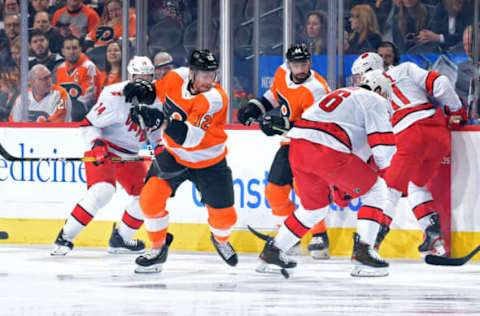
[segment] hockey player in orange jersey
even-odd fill
[[[286,54],[287,61],[278,68],[275,74],[272,86],[267,91],[262,98],[251,99],[245,106],[239,109],[238,118],[241,124],[249,125],[256,120],[260,120],[260,127],[265,134],[269,136],[284,133],[280,130],[288,130],[295,120],[299,118],[304,111],[326,94],[331,92],[324,78],[311,69],[312,64],[309,51],[304,44],[295,44],[290,47]],[[269,174],[265,194],[274,215],[282,221],[295,211],[296,207],[294,202],[289,197],[291,191],[294,186],[293,176],[288,158],[291,139],[284,137],[272,163]],[[329,258],[328,248],[329,242],[324,220],[313,227],[310,231],[313,237],[308,248],[313,259],[324,259]],[[279,130],[273,130],[272,125],[272,120],[277,120]]]
[[[237,254],[228,241],[237,217],[234,207],[234,196],[232,174],[225,158],[227,153],[226,142],[227,136],[224,130],[228,106],[228,97],[219,84],[215,81],[218,64],[214,55],[207,50],[195,50],[190,57],[189,68],[183,67],[172,70],[163,78],[155,82],[156,95],[163,104],[163,111],[155,110],[143,106],[134,108],[142,117],[149,117],[150,121],[164,121],[162,137],[166,148],[155,157],[159,165],[152,165],[145,185],[140,196],[140,203],[145,219],[145,226],[152,245],[152,251],[136,259],[136,273],[149,273],[160,272],[162,265],[166,260],[169,246],[173,237],[167,233],[169,213],[166,209],[166,201],[174,195],[180,184],[187,180],[193,181],[200,192],[208,211],[208,223],[211,233],[211,240],[218,253],[227,264],[234,266],[238,263]]]

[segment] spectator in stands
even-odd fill
[[[384,41],[380,43],[381,44],[377,47],[376,51],[382,58],[384,62],[384,67],[385,71],[389,69],[392,66],[397,66],[400,62],[400,56],[397,47],[392,42],[386,41]]]
[[[64,38],[56,28],[52,27],[49,15],[46,11],[39,11],[35,13],[33,24],[33,28],[41,30],[45,33],[49,42],[49,48],[52,53],[60,53],[63,45],[63,38]]]
[[[3,15],[4,17],[8,14],[19,14],[20,12],[20,7],[19,0],[5,0],[4,5]]]
[[[35,17],[38,12],[47,12],[49,20],[49,22],[54,13],[56,9],[55,7],[51,6],[49,6],[49,0],[31,0],[31,6],[29,6],[29,11],[28,24],[30,28],[34,27],[34,21]]]
[[[417,42],[422,44],[431,43],[439,43],[444,50],[451,48],[461,41],[463,32],[467,25],[471,24],[473,20],[472,12],[470,10],[466,10],[468,7],[466,1],[460,0],[444,0],[437,5],[433,13],[433,17],[429,27],[421,30],[420,31],[417,37]]]
[[[83,39],[87,33],[91,32],[98,24],[100,19],[96,11],[90,8],[84,4],[82,0],[66,0],[66,6],[56,11],[53,17],[52,24],[56,27],[58,23],[62,23],[58,26],[63,27],[67,24],[75,36]]]
[[[102,46],[113,40],[121,39],[123,30],[122,23],[122,0],[106,0],[102,15],[98,24],[86,37],[86,43],[87,51],[93,47]],[[134,39],[135,37],[136,18],[132,11],[130,11],[129,22],[129,39]]]
[[[363,52],[372,51],[377,47],[382,40],[379,30],[378,22],[375,14],[372,8],[368,5],[355,5],[350,11],[350,23],[352,32],[349,36],[344,49],[346,54],[359,54]]]
[[[99,81],[100,83],[100,92],[104,87],[114,83],[122,82],[122,47],[120,41],[112,41],[107,44],[105,56],[105,70],[100,73]]]
[[[6,71],[5,71],[0,74],[0,121],[8,121],[11,110],[16,99],[20,93],[20,71],[19,67],[13,67]]]
[[[309,51],[314,55],[326,54],[326,42],[327,26],[328,16],[326,12],[319,10],[310,12],[307,16],[303,39],[299,41],[306,44]]]
[[[479,109],[478,105],[475,107],[472,106],[474,99],[474,87],[473,82],[474,74],[473,53],[472,51],[473,47],[473,28],[471,24],[464,30],[462,40],[464,47],[465,52],[468,57],[468,59],[458,65],[457,70],[457,79],[455,85],[455,89],[457,93],[470,108],[469,113],[469,118],[477,119],[479,116]],[[478,49],[477,53],[480,57],[480,29],[479,27],[478,34],[479,37],[477,41]],[[480,90],[480,81],[478,84]]]
[[[3,40],[0,40],[1,45],[0,50],[0,67],[5,65],[5,61],[9,61],[11,59],[9,49],[12,40],[20,34],[20,18],[18,14],[14,13],[9,13],[5,16],[4,23],[5,27],[4,31]]]
[[[167,52],[161,51],[155,55],[153,62],[155,67],[155,80],[157,80],[163,78],[168,72],[169,71],[175,68],[175,67],[172,56]]]
[[[35,65],[29,72],[29,81],[30,87],[28,94],[27,113],[28,117],[24,117],[24,112],[21,97],[17,98],[11,112],[9,120],[13,122],[71,122],[71,115],[72,105],[69,97],[67,91],[63,88],[52,83],[52,73],[43,65]]]
[[[393,41],[399,48],[401,52],[405,52],[417,44],[419,32],[427,27],[432,18],[433,12],[432,8],[421,3],[421,0],[402,0],[398,5],[398,11],[394,20],[393,29]]]
[[[86,113],[93,105],[96,101],[99,91],[99,72],[96,66],[86,55],[81,52],[80,41],[77,37],[72,36],[65,38],[63,45],[62,53],[66,60],[57,67],[57,78],[56,82],[67,90],[72,100],[73,107],[72,112],[72,117],[73,121],[81,121]]]
[[[30,33],[30,39],[29,37],[31,55],[29,59],[29,69],[30,69],[37,64],[43,64],[54,74],[54,78],[56,78],[56,67],[65,60],[61,55],[55,53],[51,53],[49,46],[49,41],[45,33],[38,29],[33,29]]]

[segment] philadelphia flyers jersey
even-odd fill
[[[66,89],[72,99],[75,99],[81,102],[89,108],[94,104],[100,91],[99,72],[97,68],[93,62],[89,60],[85,54],[81,54],[79,59],[76,63],[72,65],[67,61],[62,62],[57,69],[56,83]]]
[[[52,85],[50,93],[38,102],[34,97],[31,89],[28,90],[28,119],[23,119],[22,117],[21,96],[18,96],[12,109],[9,120],[15,122],[71,122],[72,103],[65,89],[56,85]]]
[[[433,71],[427,71],[410,62],[406,62],[391,68],[384,75],[392,81],[392,105],[394,112],[392,120],[393,129],[396,134],[402,131],[417,121],[423,119],[433,116],[436,110],[434,106],[428,98],[429,95],[434,97],[438,101],[447,106],[453,111],[461,110],[462,105],[460,100],[448,78]]]
[[[273,83],[269,90],[263,95],[274,107],[281,106],[281,111],[282,115],[288,117],[291,122],[299,118],[304,111],[326,94],[330,92],[330,88],[324,78],[313,70],[311,70],[311,74],[304,82],[297,84],[291,80],[291,72],[285,62],[277,70],[274,76]]]
[[[131,103],[127,103],[123,94],[123,89],[129,81],[119,82],[105,87],[101,93],[97,103],[89,112],[81,123],[81,129],[88,149],[90,149],[95,139],[105,139],[108,143],[109,151],[121,157],[126,157],[138,154],[145,141],[142,131],[131,119],[130,115]],[[147,130],[147,135],[150,135],[151,139],[159,139],[161,131],[158,129],[154,131]]]
[[[170,71],[165,77],[155,82],[157,96],[161,102],[175,108],[171,118],[181,120],[185,122],[188,128],[187,134],[185,140],[181,145],[174,142],[169,136],[164,133],[162,135],[165,147],[175,158],[178,163],[191,168],[203,168],[214,165],[219,162],[226,156],[227,152],[226,142],[227,136],[224,130],[227,118],[228,98],[226,94],[219,84],[215,82],[209,91],[195,95],[191,94],[188,88],[189,82],[189,68],[185,67],[181,67]]]
[[[382,169],[388,167],[392,157],[396,150],[394,136],[389,118],[389,104],[387,100],[375,93],[362,88],[354,87],[338,89],[326,95],[303,113],[300,119],[296,121],[294,126],[287,134],[288,138],[303,139],[326,146],[338,151],[355,154],[364,160],[368,159],[370,148],[377,165]]]

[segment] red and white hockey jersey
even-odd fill
[[[141,128],[132,121],[130,115],[131,103],[127,103],[123,94],[123,89],[129,81],[113,84],[104,88],[100,95],[96,104],[89,112],[81,123],[81,128],[88,150],[92,146],[95,139],[102,139],[108,141],[109,151],[121,157],[127,157],[138,154],[145,141]],[[160,128],[152,132],[148,129],[146,134],[151,135],[152,139],[160,139],[161,135]]]
[[[336,90],[325,96],[303,113],[300,120],[296,121],[294,126],[287,134],[288,138],[303,139],[326,146],[341,152],[352,153],[366,161],[371,150],[376,163],[380,169],[388,167],[396,150],[394,136],[390,122],[388,109],[390,106],[387,100],[377,94],[362,88],[350,87]]]
[[[21,103],[21,96],[18,96],[10,114],[9,120],[13,122],[71,122],[72,103],[66,90],[60,86],[52,85],[50,93],[38,102],[33,95],[31,87],[28,91],[28,118],[23,118],[23,113]]]
[[[462,106],[461,102],[455,91],[453,85],[449,82],[447,77],[439,74],[433,71],[427,71],[410,62],[405,62],[388,70],[384,75],[392,81],[392,105],[394,112],[392,122],[394,133],[397,134],[419,120],[433,116],[436,110],[434,106],[428,98],[428,95],[433,96],[436,100],[449,107],[450,111],[458,111]]]

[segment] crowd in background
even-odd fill
[[[45,65],[52,74],[52,83],[63,88],[67,91],[72,103],[72,121],[80,121],[93,104],[104,86],[121,81],[122,0],[30,0],[29,5],[29,69],[38,64]],[[376,50],[387,41],[393,43],[396,54],[424,54],[465,53],[463,37],[465,29],[473,22],[473,0],[344,0],[344,54],[353,55]],[[156,64],[158,68],[184,65],[187,57],[197,44],[197,0],[150,0],[148,4],[148,24],[147,31],[148,55],[153,59],[159,53],[170,61],[165,64]],[[0,121],[11,120],[10,113],[20,93],[20,9],[19,0],[0,0]],[[253,0],[233,1],[234,64],[234,89],[241,88],[251,96],[251,72],[253,37]],[[328,0],[295,0],[295,41],[306,43],[313,56],[326,54],[327,42]],[[261,55],[282,55],[282,9],[282,0],[261,0]],[[219,1],[212,1],[210,31],[208,36],[210,49],[218,55],[219,49]],[[136,33],[135,1],[131,1],[129,11],[129,53],[134,52]],[[33,99],[40,97],[33,92]]]

